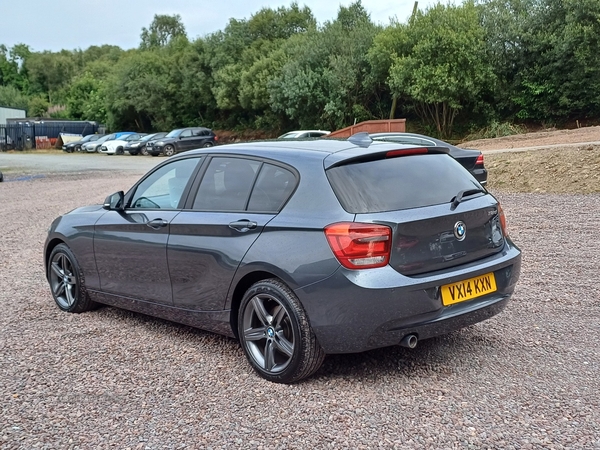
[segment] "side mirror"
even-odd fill
[[[105,199],[104,205],[103,203],[103,208],[107,210],[111,210],[124,211],[124,191],[119,191],[109,196]]]

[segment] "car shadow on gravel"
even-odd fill
[[[399,346],[388,347],[355,354],[328,355],[321,369],[317,372],[316,376],[332,379],[341,378],[359,379],[363,381],[376,380],[382,377],[401,377],[410,378],[416,376],[445,376],[473,369],[472,359],[485,360],[486,356],[504,345],[474,326],[442,336],[425,340],[419,342],[416,348],[410,349]]]
[[[473,369],[472,359],[485,360],[487,356],[505,345],[476,325],[465,329],[453,332],[447,335],[420,341],[415,349],[410,349],[399,346],[388,347],[355,354],[327,355],[322,366],[310,380],[316,382],[346,379],[365,382],[378,380],[383,377],[404,378],[445,376]],[[176,347],[191,347],[209,355],[213,355],[217,361],[225,367],[235,367],[234,372],[245,371],[252,372],[246,365],[246,361],[238,341],[234,339],[199,329],[130,311],[105,306],[90,314],[97,314],[100,319],[132,330],[141,327],[161,341],[169,341]]]

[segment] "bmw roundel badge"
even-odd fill
[[[458,221],[454,226],[454,234],[458,241],[462,241],[465,239],[466,235],[466,226],[464,222],[460,221]]]

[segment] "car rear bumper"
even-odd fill
[[[414,334],[420,340],[448,333],[482,321],[500,312],[506,306],[520,275],[521,259],[520,251],[511,244],[501,253],[479,261],[421,277],[409,277],[403,276],[390,267],[360,271],[341,269],[328,279],[296,291],[305,308],[316,337],[326,353],[354,353],[398,344],[406,336]],[[497,288],[495,292],[470,300],[446,306],[441,303],[440,286],[485,274],[494,272]]]

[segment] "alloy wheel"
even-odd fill
[[[269,294],[262,293],[256,295],[248,302],[243,314],[243,335],[242,340],[249,354],[257,365],[270,374],[276,374],[285,370],[290,363],[294,354],[294,349],[298,338],[294,332],[289,314],[280,301]]]
[[[78,294],[78,290],[77,277],[74,272],[73,264],[65,253],[59,252],[53,256],[50,265],[50,285],[55,298],[63,309],[69,309],[73,306]]]

